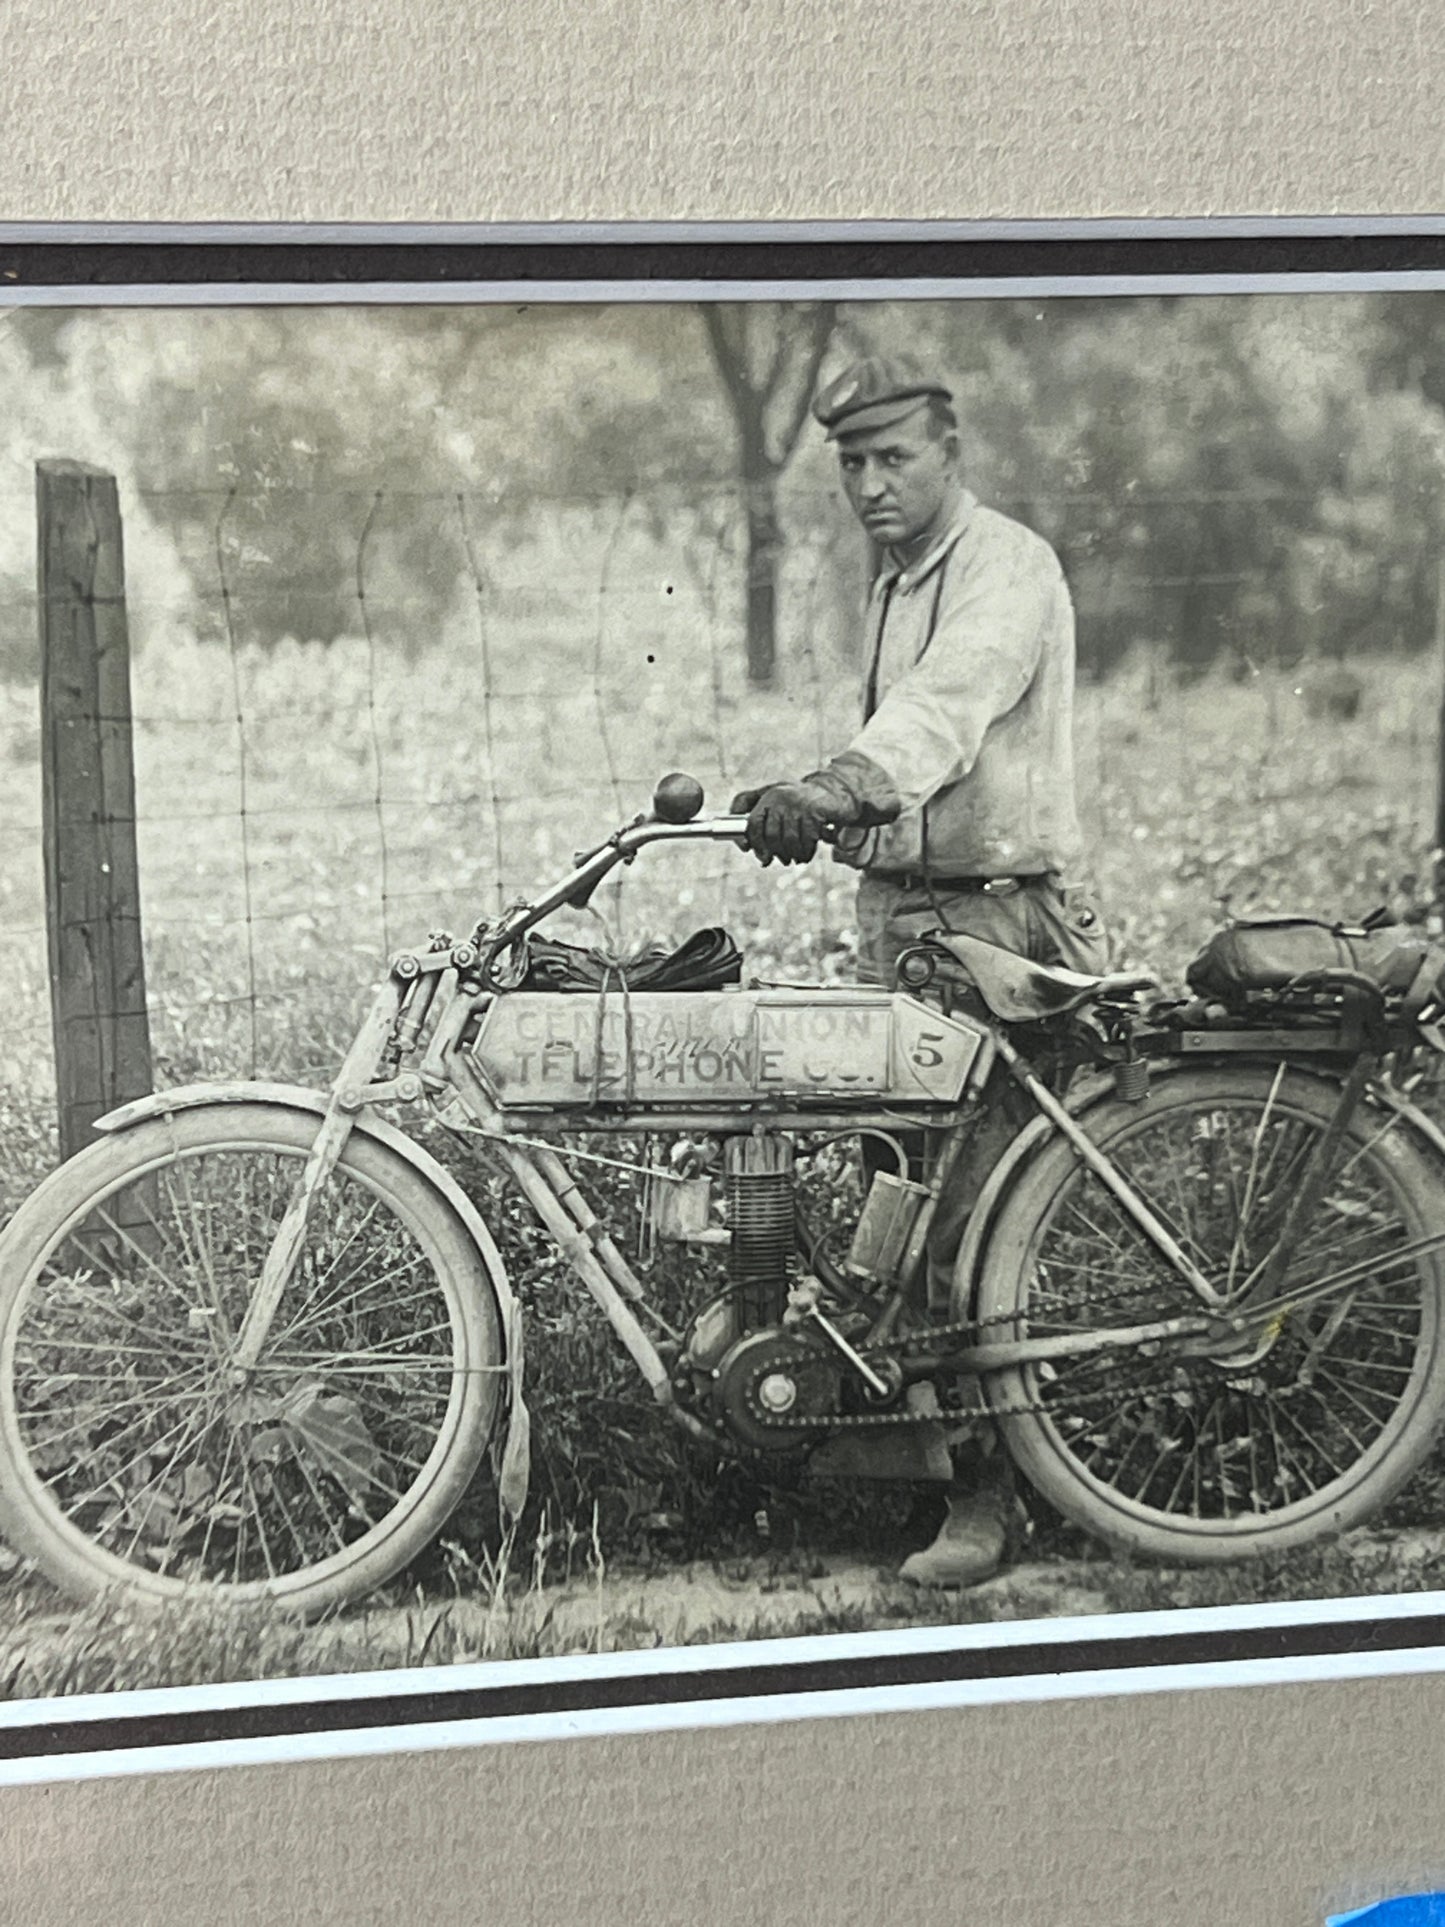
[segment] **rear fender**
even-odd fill
[[[525,1503],[529,1478],[530,1420],[523,1393],[524,1352],[520,1308],[511,1291],[504,1263],[493,1237],[473,1203],[442,1164],[404,1132],[374,1114],[363,1111],[355,1116],[352,1129],[379,1142],[405,1161],[430,1184],[465,1227],[480,1252],[496,1297],[503,1335],[508,1388],[508,1428],[497,1465],[499,1503],[507,1517],[518,1518]],[[124,1105],[95,1121],[96,1131],[118,1133],[142,1122],[183,1110],[226,1104],[257,1103],[322,1117],[330,1104],[328,1095],[305,1088],[266,1082],[229,1081],[212,1084],[196,1084],[154,1093]]]
[[[1445,1130],[1402,1093],[1384,1081],[1378,1081],[1369,1087],[1366,1093],[1366,1101],[1393,1111],[1409,1128],[1419,1143],[1437,1163],[1445,1163]]]
[[[971,1315],[983,1254],[999,1207],[1017,1175],[1039,1147],[1056,1133],[1057,1126],[1041,1112],[1014,1138],[992,1170],[969,1217],[954,1268],[949,1307],[950,1319],[963,1322]],[[1082,1117],[1099,1102],[1116,1095],[1113,1075],[1098,1073],[1079,1079],[1062,1102],[1071,1115]]]

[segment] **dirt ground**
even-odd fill
[[[219,1626],[188,1610],[167,1620],[68,1604],[24,1568],[11,1570],[0,1594],[0,1698],[42,1698],[64,1693],[251,1678],[308,1676],[496,1659],[667,1648],[931,1625],[989,1624],[1224,1604],[1261,1595],[1248,1580],[1193,1568],[1136,1568],[1110,1559],[1023,1557],[992,1579],[963,1592],[921,1592],[897,1578],[895,1566],[846,1554],[801,1561],[765,1556],[681,1563],[649,1570],[591,1572],[568,1581],[360,1608],[318,1625]],[[1268,1591],[1276,1600],[1430,1592],[1445,1587],[1445,1530],[1357,1531],[1335,1542],[1328,1563]]]

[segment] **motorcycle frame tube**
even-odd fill
[[[666,1363],[631,1311],[604,1262],[598,1245],[572,1214],[528,1149],[499,1137],[492,1140],[495,1152],[601,1310],[661,1404],[672,1404],[671,1383]],[[633,1288],[627,1295],[642,1297],[642,1288],[628,1267],[626,1271]],[[609,1237],[606,1241],[619,1263],[626,1266]]]
[[[1028,1157],[1060,1127],[1042,1111],[1015,1137],[991,1172],[967,1224],[955,1265],[950,1311],[954,1320],[968,1317],[988,1236],[1002,1200]],[[1375,1075],[1366,1088],[1364,1101],[1387,1108],[1439,1159],[1445,1164],[1445,1131],[1393,1086],[1386,1075]],[[1078,1129],[1090,1108],[1116,1095],[1112,1077],[1106,1072],[1078,1079],[1061,1102]],[[1204,1052],[1192,1048],[1185,1054],[1150,1059],[1151,1076],[1161,1077],[1198,1068],[1208,1060]],[[1290,1058],[1291,1070],[1335,1084],[1340,1078],[1323,1064]],[[1261,1062],[1273,1066],[1281,1060],[1278,1052],[1255,1049]],[[1241,1058],[1231,1045],[1219,1061],[1233,1067]]]
[[[620,1110],[614,1114],[580,1109],[576,1112],[499,1110],[487,1100],[492,1125],[499,1133],[535,1137],[662,1134],[674,1131],[710,1134],[745,1133],[759,1127],[803,1134],[828,1133],[839,1135],[916,1130],[951,1131],[964,1122],[966,1114],[960,1105],[907,1112],[899,1108],[884,1111],[786,1110],[737,1102],[708,1111],[663,1108]]]
[[[551,1152],[535,1153],[527,1146],[509,1141],[506,1122],[491,1102],[482,1083],[454,1042],[445,1052],[448,1078],[468,1113],[608,1321],[650,1387],[657,1402],[669,1408],[690,1431],[693,1426],[674,1400],[668,1365],[626,1302],[645,1300],[645,1290],[602,1223],[586,1203],[564,1161]],[[561,1173],[562,1185],[553,1184],[553,1171]],[[700,1437],[713,1436],[696,1422]],[[465,1014],[454,1023],[458,1034]]]
[[[1043,1107],[1011,1142],[991,1171],[966,1225],[954,1269],[950,1305],[951,1318],[960,1322],[970,1316],[980,1267],[997,1212],[1013,1182],[1030,1157],[1062,1127]],[[1081,1120],[1095,1106],[1117,1095],[1112,1073],[1098,1072],[1077,1079],[1058,1104],[1074,1127],[1066,1134],[1075,1142],[1075,1132],[1084,1136]],[[1192,1052],[1188,1057],[1150,1058],[1151,1076],[1166,1077],[1171,1073],[1198,1068],[1203,1058]],[[1295,1066],[1314,1075],[1313,1067]],[[1445,1156],[1445,1133],[1439,1147]],[[1274,1056],[1265,1055],[1268,1062],[1278,1061]]]
[[[787,1110],[735,1104],[712,1111],[635,1108],[616,1113],[503,1113],[460,1048],[460,1037],[475,999],[463,995],[450,999],[428,1054],[428,1065],[441,1071],[487,1136],[662,1403],[686,1424],[687,1418],[673,1398],[667,1366],[625,1302],[645,1300],[643,1288],[603,1224],[585,1203],[563,1158],[507,1142],[509,1133],[558,1136],[769,1125],[772,1129],[802,1131],[913,1127],[940,1131],[939,1165],[946,1168],[968,1113],[966,1106],[860,1111]],[[1010,1042],[990,1029],[989,1044],[1032,1098],[1040,1113],[1013,1139],[989,1177],[967,1227],[955,1269],[952,1315],[965,1318],[989,1225],[1005,1191],[1029,1156],[1057,1132],[1064,1135],[1208,1309],[1216,1298],[1148,1208],[1091,1141],[1079,1119],[1094,1103],[1114,1094],[1114,1081],[1107,1075],[1088,1077],[1063,1102],[1042,1087]],[[1200,1061],[1193,1055],[1154,1064],[1160,1075]],[[1391,1106],[1413,1125],[1415,1107],[1392,1097]],[[1434,1149],[1445,1149],[1445,1136],[1431,1132]],[[1050,1341],[1042,1341],[1039,1358],[1049,1356]],[[1002,1367],[1002,1353],[987,1368]],[[909,1241],[921,1252],[922,1236]]]
[[[1154,1213],[1092,1141],[1064,1105],[1036,1077],[1018,1051],[1005,1039],[999,1038],[999,1049],[1010,1072],[1028,1093],[1040,1111],[1070,1142],[1079,1158],[1102,1183],[1202,1304],[1216,1309],[1224,1302]]]

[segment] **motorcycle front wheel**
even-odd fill
[[[243,1315],[320,1123],[316,1116],[259,1103],[223,1103],[147,1121],[91,1145],[56,1170],[20,1208],[0,1243],[0,1531],[62,1589],[83,1598],[111,1588],[158,1600],[204,1588],[237,1600],[264,1596],[309,1615],[360,1598],[406,1565],[433,1539],[477,1471],[500,1403],[505,1369],[497,1294],[484,1255],[445,1199],[397,1152],[358,1130],[313,1205],[299,1256],[256,1367],[238,1372],[230,1356]]]
[[[1278,1553],[1361,1524],[1391,1498],[1422,1462],[1445,1422],[1445,1254],[1392,1258],[1404,1243],[1445,1230],[1445,1185],[1396,1114],[1361,1105],[1335,1155],[1324,1195],[1300,1231],[1272,1298],[1360,1264],[1348,1289],[1287,1314],[1254,1343],[1185,1355],[1175,1346],[1108,1348],[992,1374],[985,1385],[1013,1458],[1030,1482],[1065,1518],[1128,1550],[1168,1560],[1203,1563]],[[1281,1066],[1217,1066],[1161,1077],[1144,1103],[1111,1102],[1088,1116],[1084,1128],[1224,1297],[1239,1296],[1271,1247],[1306,1164],[1335,1111],[1339,1087]],[[1004,1202],[984,1257],[978,1309],[989,1342],[1109,1331],[1200,1311],[1198,1299],[1065,1140],[1053,1138],[1029,1164]]]

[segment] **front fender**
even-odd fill
[[[510,1288],[505,1265],[490,1231],[471,1200],[441,1163],[403,1131],[365,1109],[355,1116],[352,1128],[376,1140],[407,1162],[433,1187],[465,1227],[482,1256],[496,1296],[503,1335],[508,1388],[507,1432],[497,1469],[499,1502],[505,1514],[516,1520],[526,1501],[530,1460],[530,1419],[523,1392],[524,1351],[520,1308]],[[330,1100],[326,1094],[302,1087],[259,1081],[227,1081],[209,1084],[195,1084],[157,1092],[123,1105],[95,1121],[94,1129],[110,1134],[176,1111],[230,1103],[260,1103],[324,1116]]]

